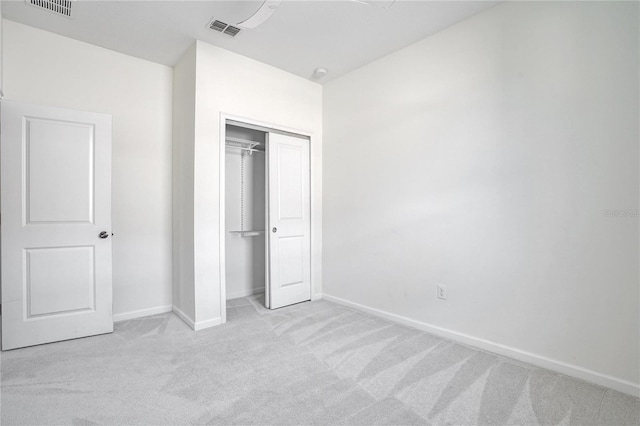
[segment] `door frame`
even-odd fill
[[[316,236],[313,225],[314,211],[314,165],[312,151],[315,138],[311,132],[271,123],[225,113],[220,113],[219,166],[219,256],[220,306],[221,324],[225,324],[227,319],[226,304],[226,178],[226,151],[225,146],[227,121],[231,121],[249,126],[258,127],[269,130],[299,135],[309,139],[309,145],[310,201],[310,242],[311,248],[310,252],[311,262],[310,280],[311,290],[311,301],[319,299],[316,292],[317,283],[314,277],[314,261],[320,254],[315,252],[313,247]],[[268,233],[265,231],[265,244],[268,256]],[[268,291],[268,275],[265,284],[265,292]],[[268,164],[265,164],[265,172],[268,173]],[[268,210],[265,217],[268,223]],[[269,267],[268,260],[265,268]],[[265,163],[269,160],[265,157]],[[268,204],[264,207],[268,209]],[[265,189],[268,190],[268,184]]]

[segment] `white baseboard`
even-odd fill
[[[232,299],[250,296],[257,294],[264,293],[266,288],[262,287],[257,287],[259,288],[255,288],[247,290],[238,291],[226,294],[226,298],[227,300]]]
[[[212,319],[209,320],[196,322],[193,328],[195,332],[196,331],[197,331],[212,327],[223,324],[222,323],[222,321],[220,317]]]
[[[436,326],[366,306],[330,295],[323,294],[322,299],[353,308],[378,317],[425,331],[438,336],[470,346],[511,358],[599,385],[637,397],[640,397],[640,385],[618,378],[559,361],[483,339]]]
[[[145,309],[127,312],[116,314],[113,315],[113,322],[119,322],[142,317],[164,313],[168,313],[172,311],[172,305],[165,305],[152,308]]]
[[[181,310],[174,305],[172,308],[173,313],[177,316],[188,325],[191,329],[195,329],[195,323],[193,319],[192,319],[186,314]]]
[[[204,321],[196,322],[181,310],[175,306],[173,306],[172,309],[174,313],[192,329],[195,331],[197,331],[218,325],[222,324],[221,318],[216,318]]]

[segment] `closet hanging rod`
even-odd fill
[[[227,136],[226,139],[227,142],[234,142],[242,144],[246,144],[261,145],[262,143],[263,142],[240,138],[239,138]]]
[[[256,149],[240,147],[238,146],[227,145],[228,148],[234,148],[239,149],[245,151],[247,151],[251,153],[255,152],[260,153],[265,153],[265,151]]]
[[[261,150],[254,149],[262,144],[262,142],[249,140],[240,138],[227,137],[225,142],[226,146],[238,148],[243,149],[248,149],[257,151]]]

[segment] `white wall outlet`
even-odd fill
[[[446,300],[447,298],[447,287],[443,285],[437,285],[437,297],[440,299]]]

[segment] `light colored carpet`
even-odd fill
[[[1,353],[1,425],[24,424],[38,425],[143,424],[277,424],[402,425],[417,424],[446,425],[543,425],[639,425],[640,419],[639,399],[522,363],[462,346],[417,330],[398,325],[325,301],[309,302],[271,312],[261,307],[256,296],[229,301],[228,324],[194,333],[171,313],[118,323],[113,334],[51,344]]]

